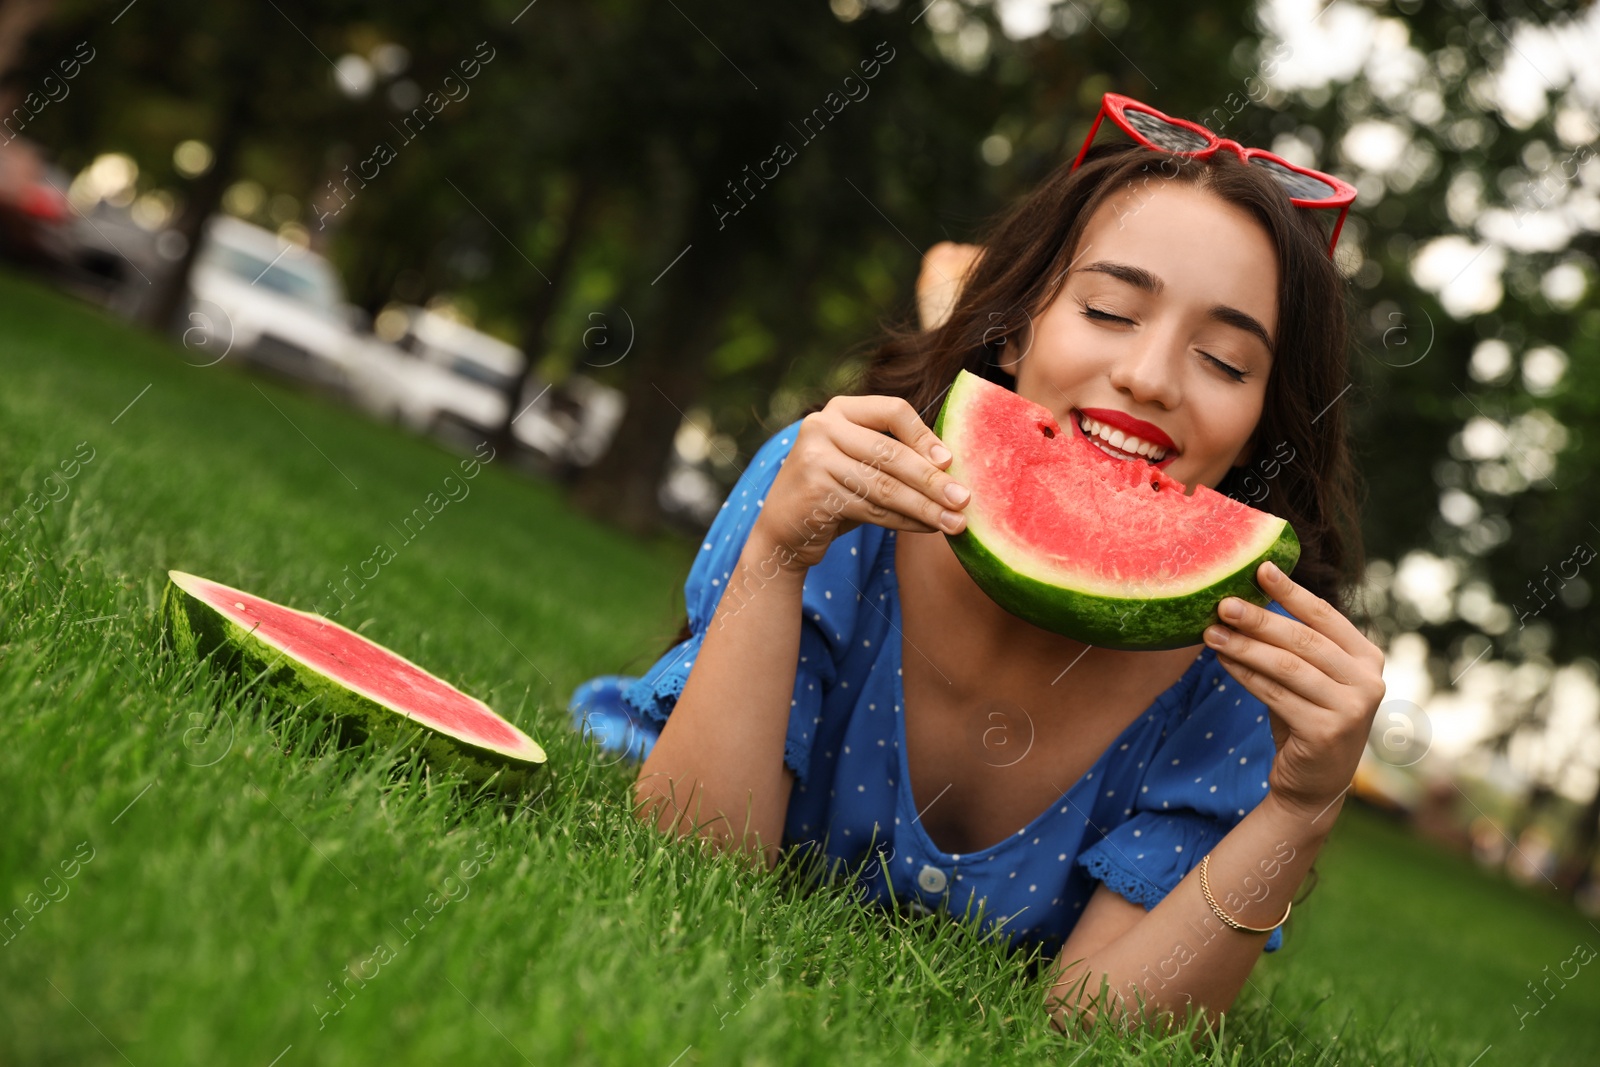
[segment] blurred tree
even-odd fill
[[[276,5],[130,5],[110,21],[102,5],[62,0],[54,20],[35,35],[29,50],[29,68],[43,72],[76,41],[88,39],[96,50],[95,60],[73,84],[74,104],[49,111],[40,120],[41,130],[68,166],[80,166],[105,150],[130,154],[149,187],[170,187],[178,196],[174,228],[183,238],[184,253],[171,270],[151,279],[154,290],[142,303],[147,324],[165,330],[179,317],[204,221],[219,210],[225,191],[240,176],[263,180],[267,189],[310,189],[320,134],[345,114],[349,103],[331,54],[343,54],[340,42],[353,17],[349,6],[286,2]],[[199,139],[209,150],[209,163],[199,174],[180,174],[172,157],[178,142]]]
[[[46,19],[50,13],[55,0],[4,0],[0,5],[0,85],[4,85],[8,76],[16,65],[28,39],[38,25]],[[9,113],[24,93],[15,86],[7,86],[4,92],[0,92],[0,103],[4,103],[4,112]]]

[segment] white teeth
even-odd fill
[[[1169,454],[1166,450],[1138,438],[1124,434],[1121,430],[1108,427],[1089,417],[1080,415],[1079,422],[1081,427],[1087,435],[1125,454],[1147,458],[1153,463],[1162,461]]]

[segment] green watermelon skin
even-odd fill
[[[1163,650],[1203,644],[1205,627],[1220,621],[1215,607],[1231,595],[1264,607],[1271,601],[1252,580],[1260,564],[1270,559],[1288,575],[1300,557],[1300,544],[1291,526],[1285,525],[1283,537],[1234,575],[1186,596],[1159,599],[1115,598],[1087,594],[1044,583],[1009,568],[965,529],[947,539],[958,560],[984,591],[1007,611],[1052,632],[1067,634],[1088,644],[1118,650]]]
[[[1011,613],[1039,627],[1096,646],[1125,651],[1159,651],[1203,644],[1205,627],[1221,621],[1216,609],[1223,599],[1233,596],[1265,608],[1271,599],[1258,586],[1254,576],[1262,563],[1270,560],[1289,576],[1300,558],[1301,544],[1290,523],[1283,522],[1280,534],[1265,550],[1235,561],[1236,569],[1207,585],[1169,597],[1117,596],[1089,592],[1043,582],[1008,565],[972,533],[970,522],[958,534],[944,534],[960,564],[991,599]],[[946,441],[947,419],[958,396],[972,388],[1005,388],[975,379],[969,372],[961,371],[934,424],[935,435]],[[1153,561],[1153,571],[1171,560]],[[976,495],[967,509],[977,505]]]
[[[164,591],[161,606],[162,631],[171,648],[181,657],[208,658],[245,679],[275,692],[301,709],[316,704],[336,721],[343,741],[355,744],[370,738],[383,748],[393,745],[419,747],[430,766],[459,771],[472,787],[486,786],[506,796],[524,793],[536,782],[538,766],[467,743],[412,721],[373,700],[342,685],[269,644],[170,580]]]

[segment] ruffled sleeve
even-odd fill
[[[1077,861],[1091,876],[1130,901],[1152,910],[1268,793],[1268,774],[1276,751],[1266,706],[1237,682],[1208,651],[1201,654],[1208,660],[1187,707],[1176,711],[1150,757],[1130,817],[1081,854]],[[1271,933],[1264,951],[1276,951],[1282,944],[1282,928]],[[1267,609],[1294,618],[1274,600]]]
[[[766,494],[793,445],[800,426],[797,420],[770,438],[757,451],[721,507],[703,541],[684,587],[691,636],[669,650],[623,693],[623,699],[650,721],[664,725],[686,685],[706,632],[765,501]],[[808,575],[800,648],[783,759],[802,784],[807,780],[811,752],[824,694],[837,683],[837,670],[828,639],[836,632],[850,633],[852,621],[831,616],[846,605],[829,597],[825,605],[811,603],[812,575]]]

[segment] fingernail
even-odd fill
[[[1241,604],[1236,600],[1231,598],[1223,601],[1219,608],[1219,613],[1224,618],[1236,620],[1242,617],[1243,612]]]
[[[935,445],[931,450],[932,459],[937,464],[942,464],[951,459],[952,454],[948,449],[941,445]]]
[[[957,483],[951,483],[946,486],[945,494],[950,503],[957,505],[963,504],[970,496],[970,491],[963,486]]]
[[[944,526],[952,530],[959,526],[962,520],[962,516],[958,513],[947,510],[943,510],[941,516],[942,522]]]
[[[1264,569],[1270,579],[1275,580],[1282,579],[1284,575],[1280,568],[1272,561],[1267,561],[1264,565]]]
[[[1207,641],[1213,644],[1220,645],[1226,645],[1229,639],[1229,634],[1227,628],[1218,626],[1211,626],[1206,629],[1204,635]]]

